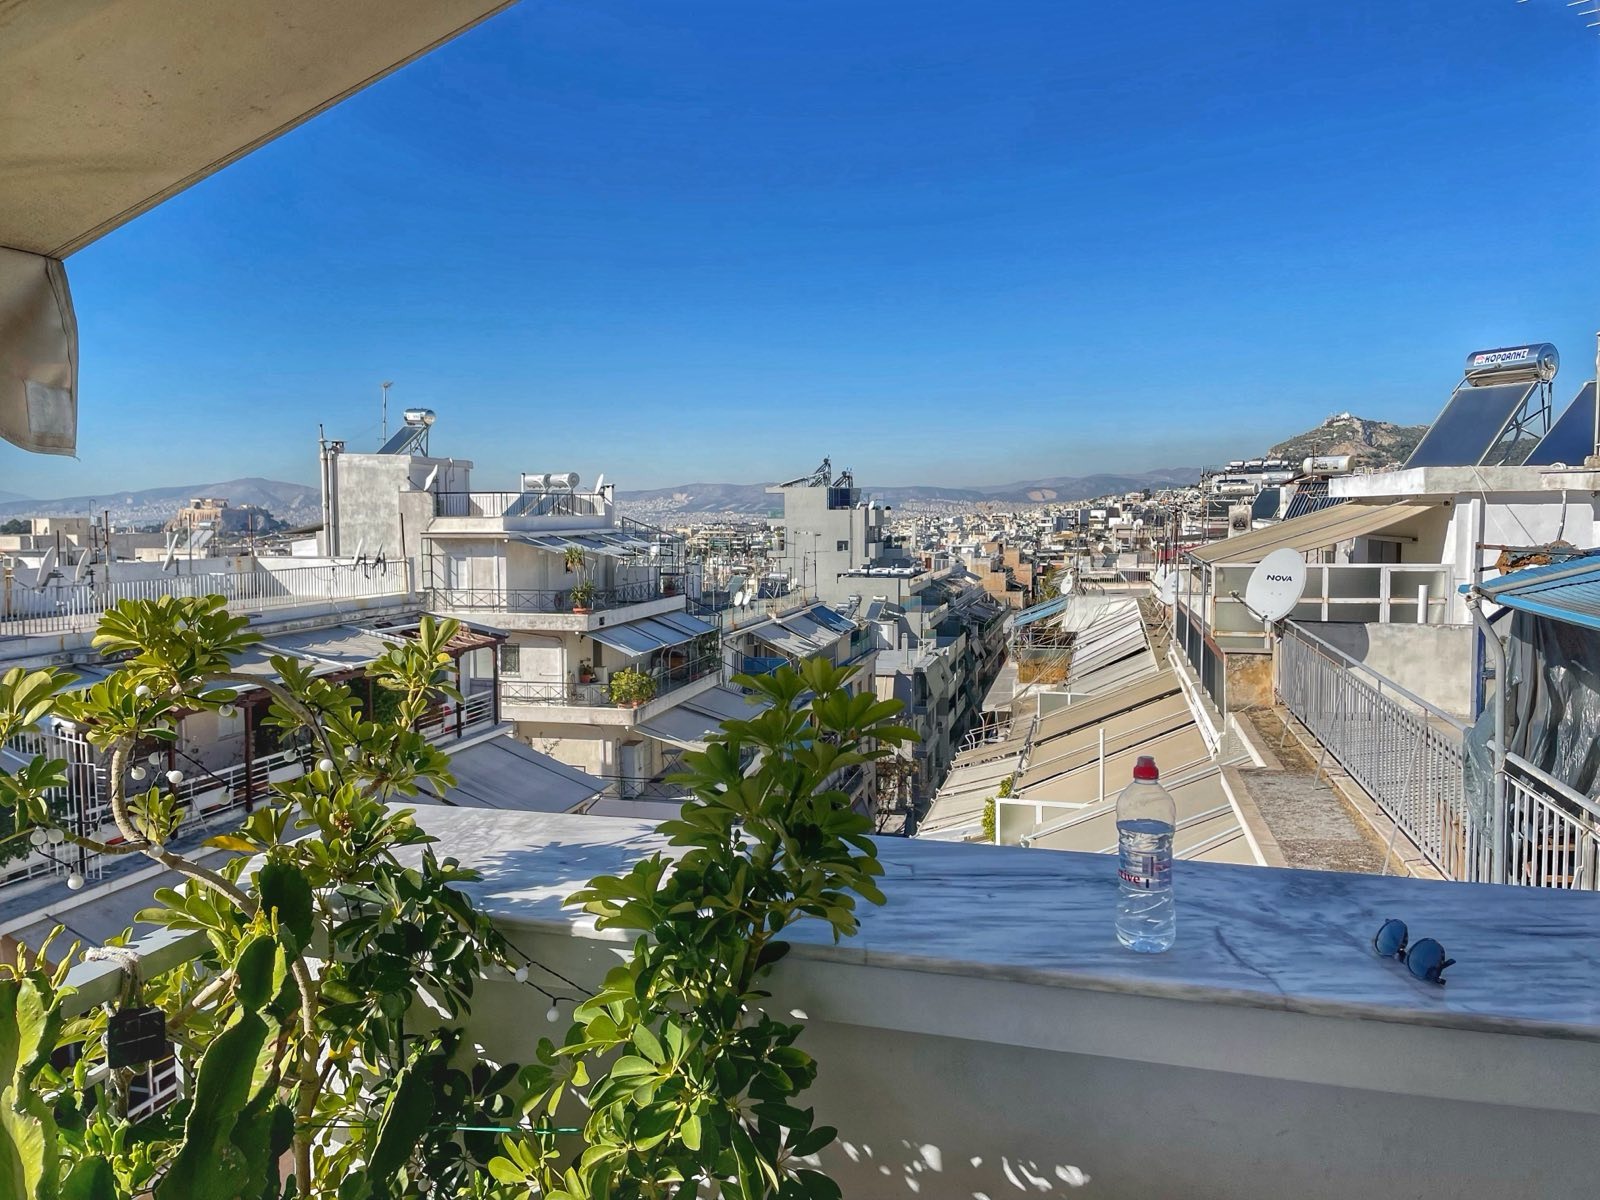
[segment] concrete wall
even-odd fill
[[[1270,706],[1274,701],[1273,658],[1270,654],[1255,654],[1236,652],[1225,655],[1225,701],[1229,712],[1257,706]]]
[[[1313,634],[1432,704],[1465,719],[1470,718],[1473,698],[1472,676],[1474,648],[1474,628],[1468,625],[1319,623],[1309,628]]]
[[[796,954],[775,973],[768,1012],[807,1025],[798,1045],[819,1060],[818,1080],[801,1101],[841,1134],[820,1162],[853,1200],[1001,1200],[1005,1198],[1124,1200],[1411,1200],[1418,1197],[1494,1197],[1498,1200],[1545,1200],[1592,1195],[1594,1103],[1574,1104],[1575,1087],[1541,1089],[1540,1079],[1588,1077],[1600,1064],[1596,1046],[1574,1041],[1451,1030],[1215,1004],[823,961]],[[497,1060],[528,1061],[540,1036],[561,1040],[572,1004],[563,1001],[556,1024],[540,1019],[547,1002],[524,986],[490,981],[475,993],[471,1039]],[[502,926],[513,942],[566,977],[591,987],[626,952],[626,943],[571,938],[520,922]],[[549,879],[549,895],[567,894],[584,879]],[[535,981],[564,995],[570,991],[553,976]],[[515,851],[498,869],[519,870]]]
[[[422,534],[434,517],[434,492],[454,492],[470,490],[470,461],[391,455],[345,453],[333,457],[330,505],[333,514],[332,527],[325,532],[325,553],[349,557],[361,546],[369,557],[382,551],[389,559],[420,559]],[[431,474],[434,478],[431,492],[422,490]]]

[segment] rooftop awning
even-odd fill
[[[567,812],[604,790],[604,782],[523,744],[506,734],[471,745],[451,756],[450,767],[457,784],[444,793],[444,802],[455,806],[545,812]]]
[[[517,535],[517,540],[550,552],[564,554],[568,549],[577,548],[585,553],[614,558],[628,558],[649,553],[650,543],[608,530],[595,529],[577,532],[555,533],[526,533]]]
[[[687,703],[668,709],[636,727],[641,732],[657,740],[690,750],[704,750],[708,737],[729,719],[746,720],[760,713],[768,703],[752,704],[744,694],[732,688],[717,687],[700,694]]]
[[[1247,563],[1257,562],[1274,550],[1287,547],[1302,552],[1325,548],[1356,537],[1374,534],[1390,529],[1433,510],[1438,504],[1426,501],[1380,504],[1352,501],[1269,526],[1252,532],[1206,544],[1190,552],[1193,558],[1206,563],[1232,562]]]
[[[434,48],[508,4],[505,0],[278,0],[270,6],[246,3],[196,4],[183,0],[13,0],[0,8],[0,74],[6,81],[0,119],[0,245],[62,258]]]
[[[637,656],[670,646],[679,645],[704,635],[715,633],[715,627],[697,618],[680,611],[590,630],[589,635],[593,640],[621,651],[630,656]]]
[[[1478,589],[1494,602],[1516,610],[1600,631],[1600,555],[1590,555],[1518,571],[1484,583]]]

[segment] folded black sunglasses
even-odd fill
[[[1447,958],[1442,944],[1431,938],[1421,939],[1411,946],[1406,924],[1398,919],[1391,919],[1384,922],[1372,940],[1374,949],[1379,956],[1397,958],[1404,963],[1412,975],[1421,980],[1442,985],[1446,982],[1443,976],[1444,970],[1455,963],[1455,959]]]

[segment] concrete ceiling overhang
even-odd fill
[[[489,17],[514,0],[0,0],[0,245],[54,258],[64,257]]]

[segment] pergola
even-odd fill
[[[204,4],[188,0],[8,0],[0,9],[0,236],[0,437],[33,452],[71,455],[77,447],[77,329],[63,260],[105,234],[508,6],[513,0],[248,0]]]

